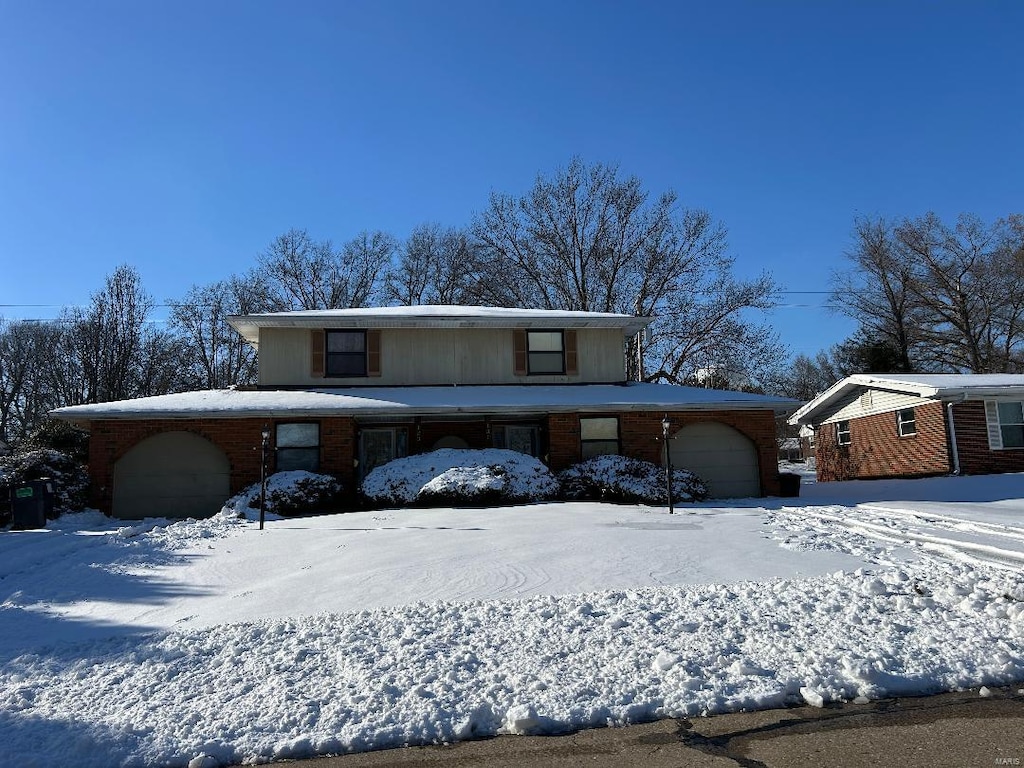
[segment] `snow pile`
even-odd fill
[[[277,519],[281,516],[319,511],[334,505],[342,489],[341,483],[335,477],[301,470],[277,472],[267,478],[264,508],[265,519]],[[259,518],[261,483],[255,483],[229,499],[221,509],[220,515],[254,520]]]
[[[0,668],[0,748],[8,763],[44,766],[185,765],[197,758],[207,765],[274,760],[457,740],[506,733],[553,733],[584,727],[790,705],[932,692],[979,684],[998,685],[1024,680],[1024,611],[1019,579],[960,564],[931,562],[898,570],[840,572],[814,579],[615,591],[514,601],[420,604],[398,608],[224,625],[211,630],[178,631],[20,654]]]
[[[515,451],[500,449],[442,449],[432,452],[394,460],[371,471],[364,480],[360,490],[363,496],[372,504],[380,506],[509,504],[553,498],[559,491],[559,484],[544,464],[535,458]]]
[[[273,522],[263,530],[237,516],[176,522],[152,520],[126,525],[92,512],[64,516],[40,531],[0,532],[0,766],[216,766],[516,733],[540,734],[658,718],[904,695],[1024,682],[1024,475],[903,481],[809,484],[801,499],[694,504],[697,514],[669,516],[664,508],[579,502],[487,509],[378,510]]]
[[[603,455],[578,464],[558,474],[558,478],[562,485],[563,499],[656,504],[667,503],[665,469],[646,461],[615,455]],[[707,490],[702,480],[693,473],[683,469],[673,469],[672,476],[673,500],[681,502],[699,501],[706,498]]]

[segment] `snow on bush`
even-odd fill
[[[514,451],[502,449],[441,449],[432,452],[394,460],[371,471],[364,480],[360,490],[368,502],[376,506],[432,506],[504,504],[546,500],[557,496],[559,484],[545,465],[536,458]]]
[[[585,500],[632,503],[662,504],[667,502],[664,468],[642,460],[615,455],[604,455],[587,460],[561,472],[558,477],[562,485],[562,497],[571,500]],[[685,469],[672,469],[673,501],[702,501],[707,495],[706,486],[699,477]]]
[[[332,476],[297,470],[274,473],[267,478],[267,490],[264,510],[272,518],[293,514],[300,514],[320,510],[334,506],[342,489],[340,482]],[[261,493],[261,483],[255,483],[227,501],[221,509],[221,516],[258,519]]]
[[[12,487],[23,482],[47,478],[52,481],[54,493],[54,509],[56,513],[82,510],[86,506],[89,478],[86,468],[68,454],[52,449],[36,449],[0,458],[0,499],[7,500]]]

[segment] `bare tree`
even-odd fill
[[[266,285],[254,274],[242,277],[234,277],[205,286],[193,286],[183,300],[173,305],[170,320],[171,327],[180,337],[185,347],[190,386],[200,388],[224,388],[232,385],[256,383],[257,352],[226,321],[227,315],[256,313],[271,310],[271,304]]]
[[[762,350],[770,346],[778,359],[778,341],[769,329],[751,323],[741,315],[744,309],[765,309],[773,304],[774,282],[767,276],[746,283],[732,277],[733,260],[726,253],[726,230],[705,211],[679,208],[676,195],[669,191],[652,200],[637,177],[621,178],[616,167],[600,164],[587,166],[578,157],[552,177],[539,176],[531,190],[521,197],[492,193],[489,207],[475,219],[470,230],[480,254],[481,274],[471,293],[484,304],[623,313],[655,317],[653,342],[637,350],[635,340],[628,351],[632,378],[680,382],[711,360],[747,369]]]
[[[0,321],[0,439],[11,446],[20,442],[44,420],[48,411],[55,405],[53,394],[47,384],[46,367],[51,357],[53,344],[58,331],[54,324],[36,321]]]
[[[906,220],[895,229],[895,234],[917,266],[913,288],[916,301],[928,321],[923,334],[926,362],[937,367],[951,367],[976,373],[1009,371],[1017,368],[1024,331],[1021,309],[1024,304],[1024,278],[1019,257],[1024,241],[1020,236],[1019,216],[987,225],[975,216],[962,214],[954,226],[948,226],[933,213],[915,220]]]
[[[887,342],[899,353],[895,371],[909,372],[915,369],[912,359],[921,343],[921,312],[916,301],[914,260],[907,257],[905,245],[894,235],[894,225],[882,218],[857,217],[854,224],[854,245],[846,255],[853,268],[833,274],[830,307],[858,321],[863,335],[882,343]]]
[[[470,239],[465,232],[454,228],[442,229],[438,223],[418,225],[411,233],[400,253],[395,267],[387,276],[384,293],[385,301],[409,306],[425,304],[458,304],[472,301],[472,288],[479,280],[480,265]]]
[[[392,236],[383,232],[363,232],[335,252],[330,240],[314,241],[305,230],[293,229],[275,239],[259,259],[259,275],[267,281],[274,309],[282,311],[360,307],[369,305],[377,299],[398,243]]]

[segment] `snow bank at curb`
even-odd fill
[[[583,727],[779,706],[804,701],[820,706],[834,700],[928,692],[1024,680],[1024,587],[1017,577],[962,564],[926,562],[900,568],[842,573],[810,580],[619,591],[508,602],[443,603],[234,625],[89,644],[16,658],[0,669],[0,746],[8,763],[42,766],[187,765],[195,759],[205,766],[451,741],[500,733],[551,733]]]

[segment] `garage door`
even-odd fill
[[[708,487],[710,498],[742,498],[759,496],[761,492],[757,453],[753,442],[734,428],[719,422],[702,422],[683,427],[670,442],[673,466],[689,469],[702,478]]]
[[[229,495],[229,462],[222,451],[203,437],[187,432],[167,432],[147,438],[132,448],[114,466],[113,513],[116,518],[139,519],[144,517],[193,518],[209,517],[217,512]]]

